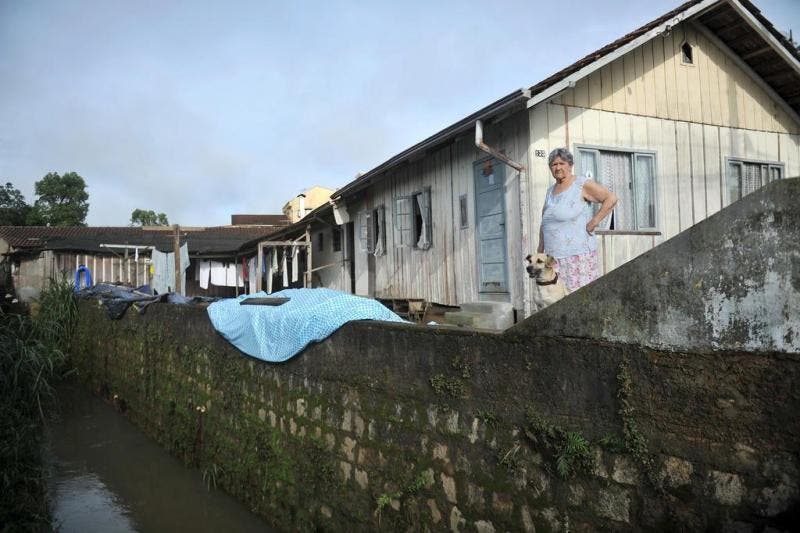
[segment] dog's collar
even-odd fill
[[[537,278],[536,283],[536,284],[540,286],[555,285],[558,281],[558,273],[555,273],[555,277],[552,280],[544,282],[538,280]]]

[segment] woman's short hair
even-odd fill
[[[557,158],[560,158],[565,161],[571,166],[574,164],[574,158],[572,153],[568,149],[564,148],[556,148],[549,153],[548,160],[548,166],[552,165],[553,161]]]

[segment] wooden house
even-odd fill
[[[526,89],[515,91],[404,151],[354,180],[333,194],[329,205],[320,207],[307,218],[288,229],[320,236],[312,265],[339,263],[339,273],[330,268],[317,282],[374,297],[420,298],[445,304],[490,300],[511,302],[518,311],[530,314],[530,282],[524,270],[524,256],[536,248],[544,196],[553,181],[546,160],[551,149],[567,146],[575,155],[577,173],[588,174],[615,191],[621,200],[599,235],[603,272],[607,272],[672,237],[771,180],[800,175],[800,56],[795,48],[748,0],[692,0]]]

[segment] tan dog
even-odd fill
[[[535,279],[536,283],[533,292],[533,302],[537,311],[542,309],[569,294],[569,290],[553,268],[557,262],[552,256],[541,253],[526,256],[527,265],[526,269],[530,277]]]

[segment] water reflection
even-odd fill
[[[239,503],[220,491],[208,491],[199,471],[187,468],[148,439],[125,418],[103,402],[75,384],[66,384],[59,388],[60,417],[49,428],[49,444],[53,475],[50,481],[51,507],[55,527],[62,533],[180,531],[207,532],[225,531],[260,532],[273,530]]]

